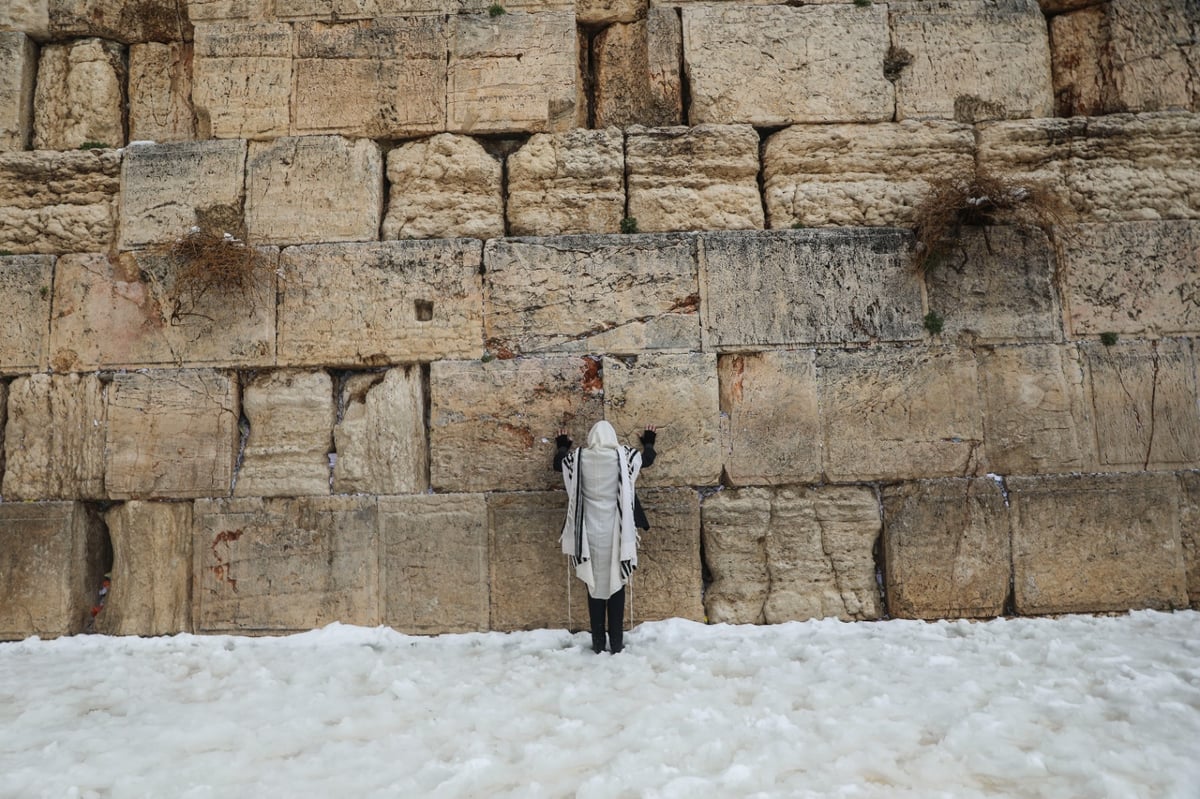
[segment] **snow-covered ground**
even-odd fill
[[[1080,617],[966,622],[795,623],[770,627],[707,626],[678,620],[643,624],[628,635],[625,654],[594,656],[585,635],[554,631],[417,638],[385,630],[335,626],[302,635],[270,639],[183,636],[154,639],[88,637],[0,644],[0,797],[684,797],[1054,797],[1200,798],[1200,612],[1170,614],[1140,612],[1117,618]]]

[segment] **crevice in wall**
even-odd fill
[[[422,427],[424,438],[424,453],[431,453],[432,398],[431,393],[431,364],[427,363],[419,364],[422,392]],[[425,461],[424,472],[424,483],[427,487],[427,493],[433,493],[431,473],[431,458],[427,457]]]
[[[578,37],[580,44],[578,57],[579,61],[578,70],[582,80],[583,100],[586,105],[586,128],[595,130],[597,113],[596,88],[598,84],[596,50],[596,40],[600,33],[607,28],[603,26],[590,26],[580,24],[578,28]]]
[[[883,508],[881,484],[873,483],[868,486],[873,491],[879,516],[880,526],[880,532],[874,541],[872,547],[872,553],[875,569],[875,577],[880,609],[880,619],[891,619],[886,588],[886,549],[884,545],[885,523]]]
[[[1142,470],[1147,472],[1152,456],[1156,424],[1156,413],[1155,409],[1159,372],[1159,341],[1154,339],[1151,343],[1151,358],[1152,372],[1150,392],[1149,415],[1150,416],[1145,458],[1143,463]]]
[[[499,161],[501,168],[501,180],[500,187],[504,236],[511,235],[508,209],[509,203],[509,174],[508,157],[527,143],[532,134],[525,134],[520,136],[504,135],[482,135],[473,137],[484,149],[487,153]]]
[[[239,440],[238,449],[233,470],[230,488],[230,496],[235,493],[236,487],[245,458],[245,453],[251,429],[250,421],[245,411],[244,396],[245,388],[257,373],[254,371],[238,371],[237,376],[239,387],[238,427],[239,433]]]
[[[767,141],[771,135],[787,126],[775,126],[756,128],[759,139],[757,181],[760,204],[762,211],[764,229],[771,229],[767,200],[765,172],[765,152]]]
[[[0,378],[0,487],[2,487],[5,470],[5,435],[7,420],[7,390],[11,382]],[[0,501],[4,500],[1,492],[0,494]]]
[[[104,514],[118,503],[107,501],[82,502],[88,518],[87,523],[93,532],[86,537],[88,548],[82,555],[85,561],[80,567],[84,570],[85,587],[88,592],[87,601],[89,613],[82,628],[88,633],[97,632],[98,623],[112,589],[111,581],[115,554],[109,529]]]

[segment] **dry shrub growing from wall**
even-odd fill
[[[178,314],[181,308],[193,307],[206,296],[214,296],[230,301],[237,300],[252,307],[254,301],[255,289],[264,272],[271,268],[270,261],[250,243],[231,234],[208,227],[198,227],[172,242],[157,249],[157,253],[167,260],[172,272],[171,293]]]

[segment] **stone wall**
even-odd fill
[[[549,463],[559,427],[581,442],[593,420],[607,418],[630,445],[644,424],[658,424],[660,459],[639,481],[650,521],[635,582],[634,621],[672,616],[754,624],[811,618],[936,618],[1200,606],[1200,122],[1196,6],[1183,0],[977,0],[809,3],[564,0],[461,1],[427,0],[21,0],[0,10],[0,488],[0,638],[77,633],[286,632],[338,621],[426,633],[584,624],[583,587],[570,581],[557,545],[566,500]],[[966,228],[931,270],[912,270],[913,224],[926,197],[979,171],[1043,191],[1056,214],[1039,228],[994,223]],[[258,253],[247,282],[190,293],[170,248],[196,228]],[[104,611],[90,619],[103,573],[113,580]]]

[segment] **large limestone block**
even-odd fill
[[[951,121],[907,121],[899,123],[829,125],[796,125],[774,134],[766,142],[763,158],[764,191],[769,227],[779,229],[800,226],[910,226],[915,220],[916,208],[930,195],[932,183],[972,174],[974,167],[974,135],[971,127]]]
[[[49,0],[9,0],[4,4],[0,5],[0,30],[22,32],[39,39],[43,39],[49,35]]]
[[[888,10],[883,3],[865,9],[848,5],[814,6],[748,6],[732,3],[689,5],[682,10],[684,64],[690,90],[689,123],[748,123],[758,126],[779,126],[799,122],[810,123],[891,121],[895,103],[893,86],[884,76],[883,63],[889,47]]]
[[[843,229],[782,231],[758,234],[702,234],[699,247],[702,319],[705,350],[741,351],[817,343],[839,344],[847,342],[906,341],[923,338],[921,283],[908,266],[908,236],[898,230]]]
[[[186,0],[190,20],[194,23],[229,21],[262,21],[272,17],[273,6],[277,3],[272,0]],[[276,0],[282,9],[291,3],[304,1],[302,0]]]
[[[725,475],[735,486],[819,482],[822,474],[822,440],[817,398],[817,380],[814,350],[776,350],[750,354],[724,355],[719,358],[718,368]]]
[[[74,502],[15,503],[0,503],[0,573],[5,576],[0,582],[0,640],[14,640],[36,635],[44,638],[85,632],[90,620],[90,610],[96,604],[107,561],[108,548],[103,525],[82,503]]]
[[[626,237],[568,237],[548,239],[507,239],[488,242],[485,251],[487,293],[484,331],[489,349],[497,353],[601,352],[631,355],[649,351],[696,351],[700,349],[699,302],[694,240],[681,236],[649,235]]]
[[[120,147],[125,143],[123,117],[126,71],[123,48],[115,43],[99,39],[85,39],[66,44],[50,44],[42,48],[38,66],[37,83],[34,97],[33,148],[41,150],[58,150],[75,149],[86,143],[97,143],[110,147]]]
[[[236,138],[267,139],[288,135],[290,123],[290,100],[292,77],[292,33],[290,25],[273,23],[255,23],[216,22],[196,25],[193,70],[193,101],[197,117],[197,130],[201,138]]]
[[[128,117],[129,139],[133,141],[155,141],[159,142],[188,141],[196,138],[196,117],[192,102],[192,78],[193,48],[190,43],[173,42],[137,44],[129,48],[129,108]]]
[[[303,497],[294,499],[247,498],[197,501],[194,508],[193,624],[196,633],[270,633],[304,631],[336,622],[367,626],[380,624],[378,539],[375,497]]]
[[[1091,402],[1084,385],[1083,369],[1078,351],[1072,346],[1042,344],[989,349],[979,352],[979,379],[985,410],[985,454],[988,468],[995,473],[1024,475],[1092,471],[1096,462]]]
[[[554,356],[490,361],[435,361],[431,366],[430,450],[432,487],[441,491],[521,490],[558,488],[562,485],[562,475],[552,470],[555,433],[564,426],[576,442],[584,442],[592,423],[604,417],[602,400],[603,390],[599,360],[587,357]]]
[[[738,229],[762,229],[764,222],[758,183],[759,161],[759,138],[752,127],[741,125],[700,125],[695,127],[633,128],[627,133],[626,162],[628,212],[642,232]]]
[[[879,619],[883,613],[873,551],[881,530],[879,507],[874,490],[866,487],[829,486],[825,487],[751,488],[728,489],[706,498],[702,510],[704,549],[712,580],[704,596],[709,623],[775,623],[833,616],[847,621]]]
[[[348,24],[297,23],[293,74],[294,134],[332,133],[373,138],[397,138],[443,131],[446,123],[447,62],[448,41],[446,16],[376,18]]]
[[[192,28],[188,15],[188,0],[48,0],[50,32],[55,39],[93,36],[128,43],[153,41],[160,42],[178,41],[192,38]]]
[[[1059,253],[1062,272],[1062,285],[1070,333],[1076,337],[1093,336],[1106,332],[1148,337],[1200,332],[1200,223],[1193,221],[1166,221],[1071,225],[1061,230]]]
[[[1186,572],[1186,585],[1190,606],[1194,609],[1200,609],[1200,472],[1185,472],[1180,475],[1182,493],[1180,511],[1181,540]]]
[[[1200,208],[1194,199],[1200,189],[1200,115],[1178,113],[1132,115],[1120,114],[1102,117],[999,122],[980,126],[978,138],[978,160],[981,170],[1017,181],[1027,180],[1039,184],[1068,211],[1067,221],[1106,222],[1200,217]]]
[[[449,494],[445,495],[385,496],[378,500],[381,622],[409,634],[435,634],[486,631],[490,623],[489,551],[487,502],[483,494]]]
[[[351,140],[336,136],[286,137],[267,143],[254,142],[250,146],[246,172],[246,223],[248,237],[257,243],[292,244],[374,240],[378,238],[383,206],[383,158],[379,145],[368,139]]]
[[[49,256],[28,255],[0,257],[0,307],[5,309],[0,318],[0,374],[37,371],[46,368],[48,347],[51,293],[56,259]]]
[[[377,20],[392,17],[415,17],[452,15],[458,13],[477,14],[487,12],[493,0],[273,0],[270,9],[276,19],[283,20],[319,20],[333,22],[364,19]],[[571,10],[574,6],[574,0],[509,0],[502,5],[506,12],[522,11],[531,12]],[[268,0],[190,0],[194,3],[236,3],[263,4]],[[255,8],[251,8],[242,14],[250,13]],[[623,3],[629,0],[616,0]]]
[[[577,44],[574,11],[570,10],[539,13],[508,13],[494,17],[484,13],[454,17],[450,50],[447,105],[447,129],[452,132],[478,134],[517,132],[555,132],[582,125],[577,104]]]
[[[95,252],[107,250],[112,243],[116,227],[116,196],[120,187],[121,152],[112,150],[87,150],[89,151],[0,153],[0,249],[15,253]]]
[[[1035,0],[944,0],[938,3],[916,2],[894,2],[889,4],[892,39],[892,56],[900,55],[909,63],[900,70],[896,83],[896,119],[931,117],[973,122],[980,120],[1052,116],[1054,105],[1049,38],[1046,22]]]
[[[575,4],[577,20],[582,25],[603,25],[620,22],[632,22],[646,14],[648,4],[647,0],[576,0]]]
[[[519,236],[540,236],[582,233],[618,233],[625,208],[623,134],[616,127],[605,130],[576,130],[555,134],[537,134],[507,159],[507,217],[511,234]]]
[[[246,141],[211,140],[153,145],[141,145],[127,148],[122,165],[122,191],[120,199],[121,232],[119,245],[123,250],[174,241],[195,226],[218,227],[238,236],[243,204],[243,174],[247,153]]]
[[[884,557],[888,610],[892,617],[927,619],[1000,616],[1004,613],[1011,580],[1011,542],[1010,519],[1001,487],[992,478],[931,480],[893,485],[883,487]]]
[[[97,375],[50,375],[42,373],[16,379],[9,385],[8,416],[4,437],[6,467],[1,494],[7,499],[103,499],[105,495],[105,444],[108,415],[106,389]]]
[[[702,599],[703,580],[700,555],[701,517],[699,496],[693,489],[666,488],[636,491],[651,525],[649,532],[642,533],[638,551],[638,567],[632,578],[633,604],[627,611],[629,627],[642,622],[676,617],[699,621],[706,619]]]
[[[888,480],[933,477],[967,477],[982,472],[983,417],[975,358],[969,351],[947,348],[917,348],[820,352],[817,357],[819,404],[822,416],[826,475],[831,481]]]
[[[682,81],[680,71],[682,59],[682,32],[680,18],[673,9],[651,8],[644,19],[622,24],[612,24],[597,33],[592,43],[591,57],[594,71],[594,115],[596,127],[643,125],[653,127],[673,126],[683,124]]]
[[[381,365],[448,358],[476,357],[482,352],[481,243],[462,239],[346,245],[323,245],[288,248],[281,257],[282,276],[278,316],[278,356],[280,365]]]
[[[115,374],[108,402],[109,423],[106,444],[106,480],[109,497],[120,499],[177,499],[229,495],[238,447],[239,389],[236,379],[215,370],[162,370]]]
[[[1197,388],[1196,365],[1192,342],[1185,339],[1165,339],[1158,341],[1122,341],[1108,348],[1096,340],[1081,343],[1094,412],[1099,465],[1103,471],[1192,468],[1200,464],[1200,395]]]
[[[266,366],[274,363],[276,281],[273,267],[278,253],[265,249],[261,255],[268,266],[259,270],[248,290],[211,291],[198,296],[176,292],[177,269],[169,258],[144,251],[123,253],[115,257],[96,254],[62,256],[57,262],[53,296],[54,308],[49,345],[50,365],[59,372],[92,370],[98,368],[167,365],[212,365]]]
[[[1180,536],[1179,483],[1172,474],[1131,474],[1012,478],[1007,483],[1012,504],[1014,591],[1016,611],[1023,614],[1098,612],[1146,608],[1167,609],[1188,607],[1186,576]]]
[[[344,411],[333,432],[337,456],[333,476],[334,493],[363,493],[389,495],[424,492],[429,486],[428,449],[425,426],[425,391],[420,367],[406,366],[379,373],[356,375],[346,381],[340,401]]]
[[[965,227],[957,240],[925,275],[928,306],[944,318],[943,335],[985,343],[1041,341],[1058,341],[1063,339],[1062,315],[1055,286],[1055,253],[1045,233],[1039,229],[1004,226]]]
[[[0,151],[13,150],[23,150],[29,146],[31,140],[35,78],[38,61],[37,48],[32,38],[21,32],[0,30]]]
[[[249,422],[249,434],[243,450],[243,458],[234,491],[234,496],[257,496],[261,497],[323,495],[330,492],[329,458],[335,414],[333,383],[326,371],[308,372],[293,370],[280,370],[254,376],[243,388],[242,410]]]
[[[403,144],[387,154],[387,176],[391,188],[386,216],[383,221],[382,236],[385,240],[417,238],[444,238],[467,237],[484,239],[503,236],[505,232],[502,169],[501,163],[471,137],[442,134],[427,139]]]
[[[165,503],[132,501],[118,505],[107,512],[105,518],[113,550],[110,590],[102,612],[96,619],[96,631],[111,635],[166,635],[192,631],[192,610],[191,603],[193,551],[192,502]]]

